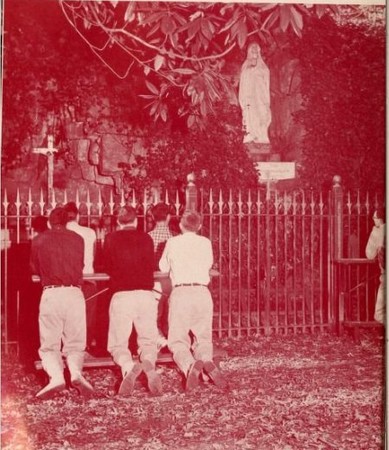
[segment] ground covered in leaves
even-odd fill
[[[57,450],[61,449],[104,450],[153,449],[194,450],[225,449],[282,450],[307,449],[383,449],[384,339],[370,332],[358,343],[346,336],[341,338],[326,334],[238,338],[216,341],[217,345],[227,350],[229,357],[222,360],[221,366],[230,384],[229,391],[223,391],[206,381],[190,395],[183,391],[180,375],[172,364],[158,367],[163,381],[164,393],[161,397],[151,397],[146,390],[144,379],[140,379],[132,398],[122,398],[115,395],[115,386],[119,379],[119,370],[112,369],[86,369],[86,376],[96,388],[97,398],[83,400],[72,388],[53,400],[39,401],[33,397],[44,382],[36,373],[29,373],[11,357],[3,354],[2,371],[2,450]]]

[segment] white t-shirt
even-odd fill
[[[83,273],[85,274],[94,273],[93,262],[94,264],[94,254],[96,238],[96,234],[94,230],[88,227],[81,226],[75,221],[69,221],[66,226],[67,229],[73,231],[82,237],[84,241],[84,266]]]

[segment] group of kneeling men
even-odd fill
[[[137,378],[145,372],[149,391],[154,395],[161,395],[163,391],[160,375],[156,370],[156,365],[160,335],[157,324],[158,298],[153,290],[155,283],[154,278],[155,260],[162,272],[169,273],[172,289],[169,299],[167,344],[175,362],[185,378],[185,389],[190,391],[198,386],[202,372],[217,386],[226,387],[226,382],[219,368],[213,361],[212,329],[213,301],[208,287],[213,259],[212,245],[209,239],[198,234],[202,224],[202,216],[194,211],[184,211],[179,224],[181,234],[170,237],[163,205],[161,218],[156,217],[156,228],[150,234],[137,229],[137,219],[136,210],[129,206],[121,207],[117,213],[117,229],[106,236],[103,251],[106,271],[110,277],[110,287],[112,294],[109,311],[108,351],[117,365],[121,367],[122,379],[117,393],[124,396],[132,395]],[[64,373],[63,355],[70,373],[71,383],[82,395],[90,396],[94,394],[94,388],[85,378],[82,372],[86,345],[86,311],[85,298],[82,290],[83,274],[90,268],[84,268],[87,239],[68,223],[76,220],[77,210],[74,204],[70,207],[57,207],[49,214],[49,229],[33,238],[31,248],[31,268],[34,274],[39,275],[43,287],[39,311],[40,356],[43,368],[49,376],[49,383],[36,394],[37,398],[45,399],[66,388]],[[134,326],[137,334],[139,360],[134,360],[129,347],[129,338]],[[164,246],[160,253],[158,243],[164,242]]]

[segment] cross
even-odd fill
[[[48,202],[52,201],[53,195],[53,183],[54,161],[54,153],[58,151],[58,150],[54,148],[53,144],[54,144],[54,135],[47,135],[47,148],[34,148],[33,153],[41,154],[47,156],[48,179],[47,185],[48,197]]]

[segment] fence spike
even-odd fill
[[[165,202],[168,206],[169,204],[169,200],[168,191],[166,188],[165,193]]]
[[[92,204],[90,198],[90,191],[88,187],[87,192],[87,196],[86,203],[85,203],[87,208],[88,216],[92,215],[91,214],[91,208]]]
[[[305,198],[305,192],[306,191],[302,190],[302,200],[301,204],[302,212],[302,216],[304,216],[306,212],[306,208],[307,204]]]
[[[7,216],[8,214],[8,208],[9,204],[7,195],[7,191],[5,187],[4,192],[4,197],[3,201],[4,211],[4,215]]]
[[[367,190],[366,197],[366,201],[365,203],[367,215],[369,215],[370,211],[369,195],[369,193]]]
[[[261,195],[259,187],[257,190],[257,202],[256,200],[257,206],[257,212],[258,216],[260,214],[261,206]]]
[[[20,194],[19,188],[17,188],[16,198],[15,205],[17,209],[16,210],[16,215],[19,216],[20,214],[20,209],[21,205]]]
[[[324,204],[322,191],[320,191],[319,202],[320,214],[323,215],[324,208]]]
[[[179,213],[180,205],[179,194],[178,189],[176,192],[176,200],[175,204],[176,212],[177,216]]]
[[[43,191],[41,188],[40,193],[40,199],[39,203],[40,207],[40,214],[43,215],[44,215],[44,208],[45,204],[43,195]]]
[[[311,211],[311,215],[313,216],[315,212],[315,207],[314,194],[312,188],[310,192],[311,198],[311,203],[310,201]]]
[[[33,206],[32,195],[31,188],[30,186],[28,193],[28,198],[27,202],[28,210],[28,215],[31,216],[32,216],[32,204]]]
[[[220,189],[219,192],[219,197],[218,204],[219,210],[219,214],[222,214],[223,212],[223,198],[222,189]]]
[[[80,204],[79,191],[77,188],[76,193],[76,205],[79,210]]]
[[[124,207],[126,203],[124,191],[125,190],[121,189],[120,194],[120,207]],[[135,209],[136,204],[135,197],[135,193],[133,189],[133,196],[132,205]]]
[[[114,207],[115,204],[113,198],[113,192],[111,189],[110,194],[110,200],[108,204],[109,204],[110,208],[110,215],[113,215]]]
[[[64,193],[64,204],[67,204],[68,202],[68,198],[67,191],[65,188]]]
[[[253,204],[252,200],[251,189],[249,189],[248,194],[247,207],[248,205],[248,214],[250,215],[252,211],[252,204]]]
[[[213,193],[212,188],[210,188],[209,195],[209,200],[208,202],[210,213],[212,213],[214,204],[213,199]]]
[[[98,208],[98,212],[99,216],[102,216],[102,208],[103,206],[101,194],[101,190],[99,187],[98,194],[98,200],[97,204]]]
[[[296,191],[293,191],[293,200],[292,204],[293,208],[293,214],[296,215],[297,211],[297,206]]]
[[[350,216],[351,213],[352,207],[351,195],[350,191],[348,191],[347,196],[347,202],[346,204],[348,208],[348,212]]]

